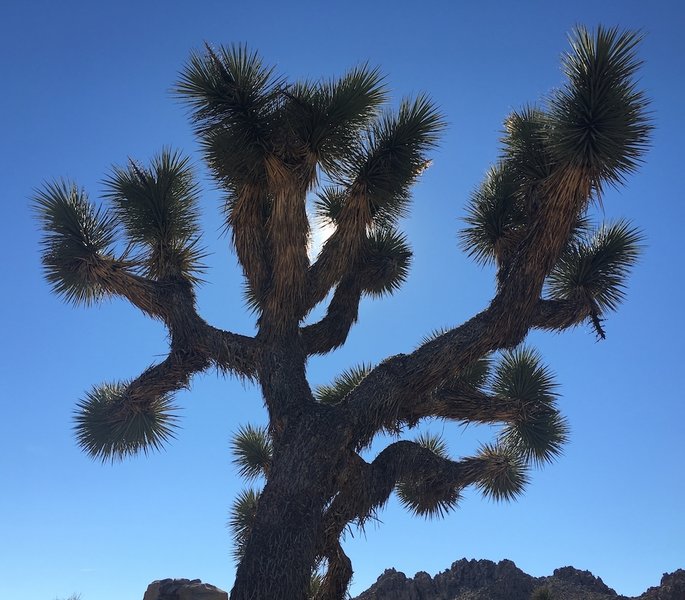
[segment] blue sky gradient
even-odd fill
[[[456,245],[466,199],[497,157],[502,120],[511,110],[539,100],[562,81],[559,59],[573,24],[617,26],[643,30],[641,85],[652,99],[655,133],[643,167],[618,190],[609,190],[596,218],[628,218],[645,232],[645,252],[629,283],[627,302],[606,321],[607,340],[599,343],[587,326],[561,335],[533,334],[529,339],[557,375],[562,395],[560,404],[572,427],[571,441],[558,462],[534,473],[527,493],[516,503],[496,504],[469,491],[458,510],[438,522],[412,518],[392,499],[377,524],[348,537],[345,545],[355,567],[352,593],[361,592],[391,565],[411,576],[419,570],[435,573],[460,558],[511,559],[530,574],[544,575],[565,564],[592,571],[620,593],[633,596],[658,583],[662,573],[685,567],[685,394],[677,376],[683,363],[683,273],[682,110],[685,13],[678,1],[389,2],[108,2],[9,2],[0,21],[2,181],[7,230],[0,240],[5,272],[1,311],[4,335],[0,433],[0,599],[51,600],[80,591],[83,600],[139,599],[151,580],[168,577],[201,578],[229,591],[234,573],[227,521],[229,505],[243,485],[231,464],[228,439],[240,424],[265,422],[258,388],[211,373],[194,379],[191,390],[178,395],[184,429],[165,452],[108,466],[93,462],[78,450],[71,429],[75,402],[94,384],[133,377],[166,354],[165,331],[120,300],[89,308],[67,306],[51,293],[41,274],[38,230],[29,200],[44,180],[72,178],[97,200],[111,166],[132,157],[145,161],[166,145],[191,154],[204,183],[203,221],[210,270],[198,296],[201,315],[214,325],[249,335],[255,328],[241,295],[241,279],[218,213],[222,196],[207,176],[183,106],[169,93],[191,50],[210,44],[245,42],[288,78],[330,78],[361,62],[382,67],[395,101],[427,91],[450,122],[432,166],[416,185],[412,210],[402,227],[415,249],[411,277],[395,297],[362,303],[359,322],[344,349],[309,363],[311,383],[326,383],[343,368],[412,350],[433,328],[457,325],[485,307],[494,289],[493,272],[469,261]],[[433,424],[428,429],[444,433],[453,456],[468,454],[479,442],[493,439],[491,429]]]

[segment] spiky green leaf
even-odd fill
[[[317,197],[314,203],[314,208],[318,217],[326,222],[337,224],[338,219],[346,200],[346,195],[345,190],[339,187],[331,186],[326,186],[317,192]]]
[[[204,253],[199,244],[199,189],[188,158],[165,148],[161,153],[153,158],[150,167],[144,167],[131,160],[126,167],[114,167],[112,173],[106,180],[106,195],[112,204],[115,215],[123,226],[129,241],[140,249],[142,262],[146,265],[147,274],[158,279],[170,274],[181,273],[196,281],[196,275],[204,269],[201,263]]]
[[[508,167],[511,171],[513,177],[520,185],[524,194],[533,192],[533,188],[551,174],[553,167],[553,160],[548,147],[549,127],[549,119],[545,112],[538,107],[528,106],[520,110],[512,112],[506,119],[504,124],[505,132],[503,153]]]
[[[217,177],[230,189],[234,190],[244,183],[259,180],[264,177],[263,160],[270,146],[273,133],[274,112],[277,108],[282,81],[274,76],[274,69],[265,66],[257,53],[251,52],[244,46],[220,47],[216,49],[207,46],[202,53],[196,52],[192,54],[175,89],[176,93],[190,105],[192,119],[203,144],[206,159]]]
[[[239,493],[231,508],[228,525],[232,533],[234,542],[233,553],[236,560],[240,560],[244,554],[245,548],[253,527],[256,515],[260,494],[261,493],[253,489],[245,489]]]
[[[429,164],[427,152],[437,145],[439,136],[445,125],[442,117],[433,103],[425,96],[420,96],[413,101],[403,100],[396,114],[387,113],[373,124],[368,134],[368,141],[361,149],[348,155],[343,169],[347,187],[363,190],[368,197],[372,214],[386,224],[391,224],[405,213],[408,203],[410,187]]]
[[[142,452],[147,455],[150,451],[162,449],[167,442],[175,437],[175,430],[178,428],[176,410],[167,394],[145,402],[129,396],[127,383],[114,383],[94,387],[77,405],[74,428],[79,446],[91,457],[104,462],[119,460]]]
[[[507,423],[502,430],[499,437],[500,446],[520,454],[525,460],[540,464],[551,461],[560,454],[568,437],[568,425],[556,407],[556,384],[552,373],[542,362],[540,355],[530,348],[521,347],[503,355],[495,370],[492,386],[494,394],[504,399],[517,401],[519,405],[519,417],[513,422]]]
[[[641,65],[635,51],[641,39],[641,34],[614,28],[607,29],[600,26],[593,32],[578,26],[571,38],[571,51],[564,56],[563,69],[568,80],[567,84],[555,92],[549,100],[550,124],[550,146],[557,161],[563,164],[569,164],[581,169],[592,177],[596,188],[600,189],[603,182],[615,184],[621,182],[625,176],[635,170],[648,146],[651,126],[646,95],[636,88],[635,74]]]
[[[366,364],[362,363],[344,371],[334,379],[331,384],[317,386],[314,391],[314,397],[320,402],[326,404],[337,404],[363,380],[374,367],[370,364]]]
[[[442,518],[457,506],[461,496],[458,487],[445,483],[428,473],[418,474],[414,479],[399,482],[396,487],[396,493],[402,505],[414,515],[430,518]],[[448,459],[447,445],[443,438],[438,435],[427,433],[421,433],[414,441],[419,445],[442,458]]]
[[[285,116],[288,126],[297,139],[320,164],[324,171],[330,174],[337,174],[340,170],[340,163],[359,143],[359,134],[362,129],[369,126],[376,115],[379,107],[386,99],[387,92],[383,84],[383,77],[378,69],[372,69],[364,65],[350,71],[337,81],[313,83],[299,83],[289,86],[284,93],[286,97]]]
[[[234,456],[233,462],[237,467],[240,475],[250,480],[262,476],[267,477],[272,458],[272,444],[267,427],[257,427],[249,424],[240,427],[231,440],[231,449]]]
[[[41,242],[42,261],[46,278],[54,292],[69,302],[89,304],[106,296],[103,280],[112,261],[112,248],[116,234],[116,222],[114,217],[91,203],[83,190],[79,190],[75,184],[65,181],[47,183],[34,197],[34,209],[40,222],[43,235]]]
[[[374,297],[379,297],[387,294],[391,294],[398,290],[408,277],[412,253],[405,236],[392,229],[374,229],[369,235],[360,267],[360,275],[365,292]]]
[[[478,457],[481,461],[481,476],[477,484],[478,489],[486,496],[496,501],[513,500],[522,494],[528,482],[527,464],[521,454],[512,449],[500,445],[486,444],[480,448]]]
[[[547,283],[548,292],[552,298],[576,301],[587,304],[600,315],[609,310],[615,310],[625,297],[626,281],[640,254],[643,236],[639,230],[631,226],[629,222],[621,220],[615,223],[603,226],[594,232],[583,236],[563,254],[548,278]]]
[[[506,258],[508,252],[519,240],[526,224],[526,215],[519,193],[520,185],[513,170],[505,163],[500,163],[490,169],[480,187],[471,195],[464,220],[467,225],[459,234],[460,244],[465,251],[479,263],[486,265]]]

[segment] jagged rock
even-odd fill
[[[660,586],[649,588],[640,598],[640,600],[685,600],[685,570],[679,569],[670,574],[664,574],[661,579]]]
[[[408,579],[404,574],[391,569],[386,571],[371,588],[360,595],[357,600],[503,600],[528,599],[535,588],[534,579],[516,567],[512,561],[504,560],[497,564],[486,560],[469,560],[463,559],[452,564],[451,568],[438,574],[433,578],[422,572],[412,579]]]
[[[387,569],[370,588],[358,596],[355,600],[529,600],[537,590],[546,590],[551,600],[632,600],[618,594],[600,579],[588,571],[583,571],[567,566],[555,570],[551,577],[533,577],[518,569],[512,561],[506,560],[496,563],[486,560],[469,560],[463,559],[452,564],[451,568],[432,577],[424,572],[417,573],[414,578],[407,578],[405,574],[394,569]],[[634,600],[685,600],[685,570],[680,569],[671,574],[664,574],[659,587],[651,588]]]
[[[143,600],[228,600],[228,593],[210,584],[203,583],[198,579],[193,580],[185,579],[166,579],[154,581],[150,584],[145,592]]]

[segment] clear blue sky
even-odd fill
[[[679,1],[457,1],[227,2],[7,2],[0,20],[1,128],[0,145],[5,231],[0,240],[3,265],[0,452],[0,599],[49,600],[80,591],[84,600],[140,599],[149,581],[167,577],[199,578],[230,590],[234,572],[226,523],[230,502],[242,485],[230,463],[228,440],[240,423],[264,421],[258,389],[211,373],[195,379],[191,390],[177,399],[184,408],[181,436],[165,452],[103,467],[78,451],[71,432],[73,404],[92,384],[135,376],[167,351],[164,330],[119,300],[93,308],[68,307],[51,294],[40,273],[37,229],[29,211],[29,197],[45,179],[70,176],[97,198],[109,168],[130,156],[145,160],[166,144],[187,151],[201,164],[184,108],[168,93],[191,49],[210,43],[246,42],[289,77],[330,77],[364,61],[383,68],[395,98],[427,90],[451,123],[431,167],[416,188],[412,214],[403,225],[415,251],[412,275],[402,290],[390,299],[363,303],[359,322],[344,349],[309,364],[311,383],[325,383],[338,371],[360,361],[376,362],[388,355],[410,350],[433,328],[460,323],[485,306],[493,290],[493,273],[465,259],[455,241],[466,198],[497,156],[501,122],[510,110],[539,99],[561,81],[559,58],[574,23],[644,29],[642,84],[652,98],[656,132],[645,164],[624,189],[606,194],[605,217],[626,216],[643,229],[647,238],[645,254],[630,281],[628,301],[606,323],[607,341],[599,343],[587,327],[562,335],[536,335],[531,338],[558,376],[563,395],[561,404],[572,425],[572,440],[558,463],[534,473],[528,492],[515,504],[495,504],[469,492],[460,509],[441,522],[413,519],[392,500],[381,516],[382,522],[345,543],[355,567],[354,594],[369,586],[386,567],[435,573],[460,558],[512,559],[527,572],[542,576],[565,564],[591,570],[621,594],[635,595],[658,582],[663,572],[685,567],[685,396],[681,382],[684,334],[682,229],[685,217],[682,186],[684,15]],[[219,220],[220,195],[205,176],[204,221],[211,268],[199,298],[201,313],[212,323],[244,334],[254,328],[240,295],[241,281]],[[438,425],[455,457],[492,438],[489,430]]]

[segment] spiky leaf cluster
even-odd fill
[[[383,83],[383,76],[377,68],[371,68],[367,65],[362,65],[351,70],[339,79],[322,82],[303,82],[285,87],[284,93],[286,100],[284,107],[285,119],[292,135],[320,165],[324,172],[332,176],[340,172],[342,163],[349,154],[358,147],[358,135],[376,116],[379,108],[387,98],[387,91]]]
[[[505,425],[499,437],[500,444],[523,456],[525,460],[540,463],[550,462],[560,454],[568,436],[568,427],[556,405],[556,384],[549,369],[543,365],[540,355],[532,349],[523,347],[503,354],[495,372],[491,386],[496,397],[517,402],[520,415],[516,420]]]
[[[472,194],[467,207],[467,215],[464,219],[467,225],[459,234],[461,245],[468,254],[481,264],[502,263],[508,258],[525,235],[529,219],[521,192],[523,183],[519,175],[508,161],[502,161],[490,169],[480,187]]]
[[[248,424],[239,428],[231,441],[231,449],[234,457],[233,462],[237,467],[240,475],[246,479],[251,480],[261,476],[266,477],[268,474],[273,452],[271,440],[266,427],[258,427]]]
[[[402,505],[413,514],[431,518],[443,517],[457,506],[461,496],[460,491],[453,485],[442,482],[432,474],[422,473],[412,479],[399,482],[396,487],[396,493]],[[422,433],[413,441],[441,458],[448,458],[447,445],[442,437],[428,433]]]
[[[496,501],[512,500],[522,494],[528,482],[528,475],[527,462],[521,454],[512,448],[498,444],[484,444],[479,450],[478,457],[485,466],[485,474],[479,480],[476,485],[484,495]]]
[[[114,215],[121,224],[130,243],[139,250],[139,259],[144,265],[146,274],[156,279],[161,279],[167,276],[180,274],[197,281],[197,274],[203,270],[201,262],[203,253],[199,245],[199,212],[198,208],[199,190],[188,158],[165,148],[159,155],[153,158],[150,167],[144,167],[131,160],[126,167],[114,167],[112,173],[106,181],[106,195],[111,202]]]
[[[360,266],[360,276],[364,283],[364,291],[372,297],[378,297],[393,293],[399,289],[408,276],[412,255],[409,245],[405,236],[392,229],[376,229],[369,234]]]
[[[206,158],[216,177],[230,189],[236,189],[245,184],[259,182],[264,179],[263,163],[272,126],[272,113],[278,101],[278,90],[281,83],[274,75],[273,69],[265,66],[257,53],[248,51],[243,45],[229,48],[221,47],[215,50],[207,46],[206,53],[192,53],[175,91],[190,105],[192,119],[203,144]]]
[[[563,57],[563,70],[568,82],[549,98],[549,114],[553,125],[550,130],[550,146],[557,161],[573,165],[590,174],[596,188],[601,189],[602,183],[620,183],[626,175],[635,170],[646,148],[652,127],[647,112],[648,102],[643,92],[636,88],[635,73],[642,63],[635,54],[642,35],[632,32],[623,32],[616,28],[607,29],[600,26],[594,33],[579,26],[570,39],[572,50]]]
[[[240,560],[244,553],[246,544],[251,532],[255,519],[260,493],[253,489],[245,489],[238,494],[231,508],[228,525],[232,533],[234,542],[233,549],[233,553],[236,560]]]
[[[608,311],[616,310],[625,295],[626,279],[639,257],[643,237],[639,230],[622,220],[612,224],[604,225],[573,243],[562,256],[547,280],[549,295],[554,298],[581,302],[600,315]]]
[[[406,100],[402,101],[397,113],[387,113],[370,125],[365,143],[355,152],[349,154],[344,165],[346,187],[354,191],[362,191],[368,196],[371,214],[377,224],[388,226],[394,224],[398,218],[404,215],[408,204],[410,187],[429,164],[425,153],[437,144],[439,134],[444,127],[444,121],[436,108],[426,96],[420,96],[413,101]]]
[[[78,402],[75,417],[75,431],[78,444],[90,457],[103,461],[123,459],[133,455],[162,449],[167,442],[174,437],[177,424],[176,410],[169,396],[164,394],[152,400],[138,401],[132,398],[127,383],[113,383],[93,388],[84,399]]]
[[[89,200],[86,194],[71,183],[63,181],[47,184],[35,194],[34,206],[44,234],[42,241],[42,261],[46,277],[54,292],[69,302],[90,304],[107,294],[102,284],[112,260],[112,248],[116,234],[115,219],[103,210],[95,207]]]
[[[317,386],[314,391],[314,395],[317,401],[326,404],[337,404],[361,382],[368,374],[372,370],[373,366],[369,364],[362,364],[353,367],[342,372],[335,378],[331,384]]]
[[[594,33],[579,27],[571,39],[572,51],[565,56],[563,70],[568,80],[539,107],[528,107],[512,113],[505,121],[502,155],[499,163],[489,171],[482,185],[473,193],[467,209],[466,226],[460,234],[460,241],[465,250],[480,263],[503,263],[513,254],[532,226],[539,207],[547,202],[545,183],[556,173],[563,171],[584,179],[595,198],[599,197],[604,183],[616,184],[635,169],[647,146],[651,125],[647,110],[648,103],[643,93],[636,89],[635,74],[641,62],[636,58],[635,49],[640,39],[638,34],[599,27]],[[587,218],[581,211],[569,242],[571,256],[586,232]],[[615,296],[616,285],[612,283],[608,296]],[[629,251],[624,261],[630,262],[632,257]],[[567,270],[562,262],[560,271]]]

